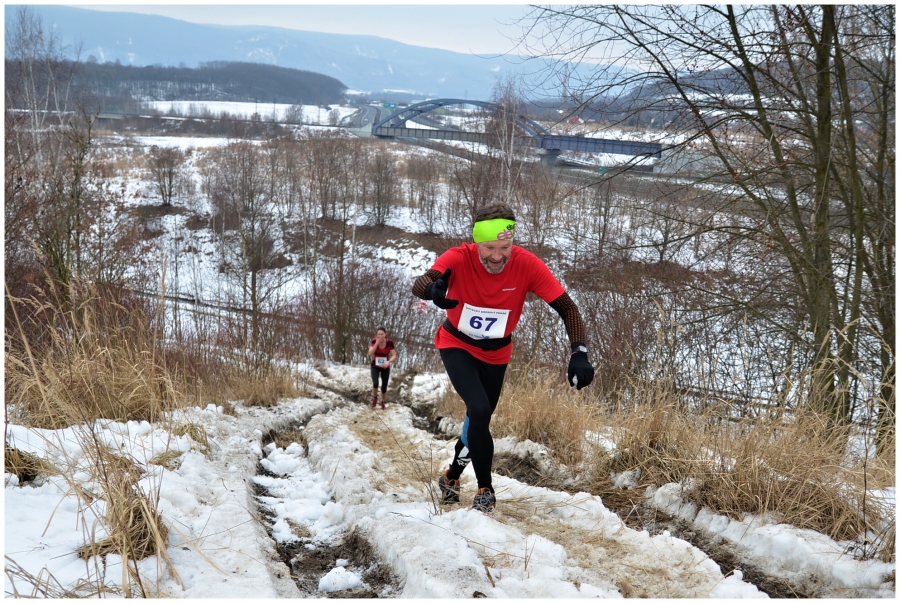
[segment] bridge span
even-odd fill
[[[516,119],[516,125],[523,133],[518,135],[520,143],[544,150],[548,156],[555,156],[564,151],[577,151],[591,153],[603,153],[660,158],[662,149],[660,144],[631,141],[560,135],[553,134],[532,119],[519,115]],[[421,138],[469,142],[487,144],[488,136],[482,132],[472,132],[448,128],[411,128],[405,127],[406,122],[442,107],[452,105],[472,105],[482,107],[490,111],[496,111],[499,107],[493,103],[483,101],[454,99],[435,99],[414,104],[396,111],[381,119],[373,122],[371,130],[372,135],[381,138]]]

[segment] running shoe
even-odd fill
[[[474,498],[473,505],[473,509],[479,510],[483,512],[489,512],[493,511],[496,503],[496,498],[493,491],[490,487],[479,488],[478,492]]]
[[[381,404],[381,409],[385,409],[386,407],[385,403],[382,399]]]
[[[438,483],[441,495],[441,504],[452,504],[460,502],[460,481],[446,478],[449,470],[446,470],[439,478]]]
[[[377,403],[378,399],[377,396],[374,396],[371,402],[371,408],[376,408]]]

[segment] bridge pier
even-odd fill
[[[561,153],[561,149],[539,149],[538,154],[540,158],[541,163],[546,166],[551,167],[557,165],[559,157]]]

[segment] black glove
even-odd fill
[[[572,354],[568,365],[567,374],[568,382],[579,390],[588,385],[592,382],[594,375],[594,369],[587,357],[587,351],[577,351]],[[587,350],[584,346],[579,345],[580,350]]]
[[[454,308],[459,304],[459,300],[449,299],[445,297],[448,287],[449,280],[451,275],[451,270],[449,267],[438,279],[428,285],[425,292],[426,298],[432,300],[435,305],[443,309],[450,309]]]

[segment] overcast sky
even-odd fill
[[[116,3],[73,5],[80,8],[114,11],[126,11],[165,16],[195,23],[229,25],[261,25],[330,33],[374,35],[413,45],[477,54],[507,53],[514,51],[514,41],[520,34],[520,27],[514,24],[529,11],[528,4],[497,1],[485,6],[474,2],[466,3],[440,4],[431,2],[399,3],[368,3],[355,2],[308,4],[267,2],[261,5],[242,3],[218,3],[177,5]]]

